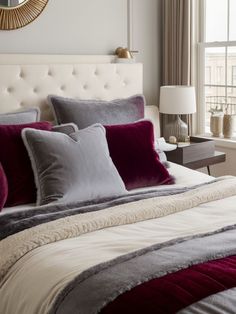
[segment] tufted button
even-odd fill
[[[24,78],[24,73],[21,71],[19,74],[20,79],[21,78]]]
[[[88,85],[86,84],[84,84],[83,87],[84,90],[87,90],[88,89]]]
[[[104,89],[109,89],[109,85],[107,84],[105,84],[104,87]]]
[[[8,93],[12,93],[14,91],[13,87],[8,87],[7,90]]]
[[[50,69],[47,74],[49,75],[47,76],[52,76],[52,71]]]
[[[67,86],[63,85],[59,88],[63,91],[67,88],[65,87]]]
[[[36,86],[33,90],[34,93],[38,93],[39,91],[39,90]]]
[[[23,107],[24,107],[25,103],[24,105],[24,102],[20,102],[20,106]]]
[[[73,76],[77,75],[77,73],[75,69],[73,69],[72,74]]]
[[[99,74],[98,70],[95,70],[94,75],[96,76],[100,75]]]

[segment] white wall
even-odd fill
[[[161,0],[71,0],[67,1],[63,0],[49,0],[48,4],[43,12],[35,21],[23,28],[11,31],[0,31],[0,53],[6,53],[61,54],[110,54],[119,46],[127,46],[131,44],[133,48],[140,51],[137,57],[137,60],[144,63],[144,91],[149,104],[157,104],[159,87],[160,57],[161,46],[159,45],[161,21]]]
[[[227,175],[232,175],[236,176],[236,166],[235,168],[236,160],[236,149],[234,148],[232,148],[217,146],[214,148],[218,151],[227,153],[226,154],[226,160],[224,163],[220,163],[215,165],[210,166],[211,175],[217,177]],[[206,173],[207,173],[207,169],[205,168],[201,168],[203,169],[199,169],[199,171]]]
[[[140,51],[136,58],[138,62],[139,61],[144,63],[144,93],[149,96],[148,99],[149,103],[156,105],[159,103],[159,93],[161,69],[161,56],[162,52],[161,35],[162,11],[161,0],[133,0],[132,20],[133,24],[133,34],[131,34],[131,47]]]
[[[226,154],[226,161],[225,163],[221,163],[214,166],[212,166],[212,175],[217,176],[229,175],[233,175],[236,176],[236,166],[235,168],[236,162],[236,152],[235,148],[228,148],[224,147],[216,146],[216,150],[218,151],[225,152]]]

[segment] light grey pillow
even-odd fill
[[[73,123],[66,123],[68,124],[64,124],[53,126],[52,129],[53,132],[58,132],[63,133],[69,135],[72,133],[77,132],[78,130],[78,126]]]
[[[41,205],[53,202],[58,202],[63,203],[79,201],[96,200],[103,198],[122,195],[127,193],[125,186],[121,178],[110,157],[104,128],[100,123],[74,133],[69,136],[63,133],[43,131],[27,128],[22,131],[22,137],[29,154],[33,169],[37,188],[37,204]]]
[[[91,125],[96,123],[100,123],[104,125],[112,125],[132,123],[133,122],[144,118],[144,113],[145,99],[143,95],[137,95],[124,99],[119,99],[111,101],[93,100],[79,100],[49,95],[48,98],[50,104],[51,104],[55,117],[57,123],[59,124],[73,122],[81,129],[85,128]]]
[[[40,112],[39,108],[31,108],[29,109],[23,110],[21,111],[3,114],[0,114],[0,125],[12,125],[25,124],[29,123],[38,122],[40,119]]]

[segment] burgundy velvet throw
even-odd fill
[[[236,287],[236,256],[233,256],[207,262],[192,266],[188,268],[147,282],[139,285],[127,292],[121,295],[103,309],[100,313],[103,314],[137,314],[141,313],[156,314],[174,314],[190,305],[203,299],[211,295]]]
[[[110,155],[127,189],[129,190],[142,187],[153,186],[164,184],[170,184],[174,183],[172,178],[163,164],[159,161],[159,157],[154,147],[154,131],[152,121],[143,120],[134,123],[121,125],[113,125],[105,126],[106,130],[106,134]]]
[[[6,176],[1,164],[0,162],[0,212],[2,208],[3,208],[7,198],[8,192],[8,185]]]
[[[36,202],[36,188],[34,180],[34,177],[29,158],[21,136],[21,132],[25,127],[43,130],[51,130],[51,123],[47,122],[35,122],[35,123],[16,125],[0,125],[0,161],[2,165],[6,175],[8,183],[8,196],[5,205],[7,207],[15,206],[23,204],[32,203]]]

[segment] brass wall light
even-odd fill
[[[134,50],[130,50],[127,48],[119,47],[115,50],[115,54],[116,54],[118,58],[125,59],[133,59],[133,53],[137,53],[139,52]]]

